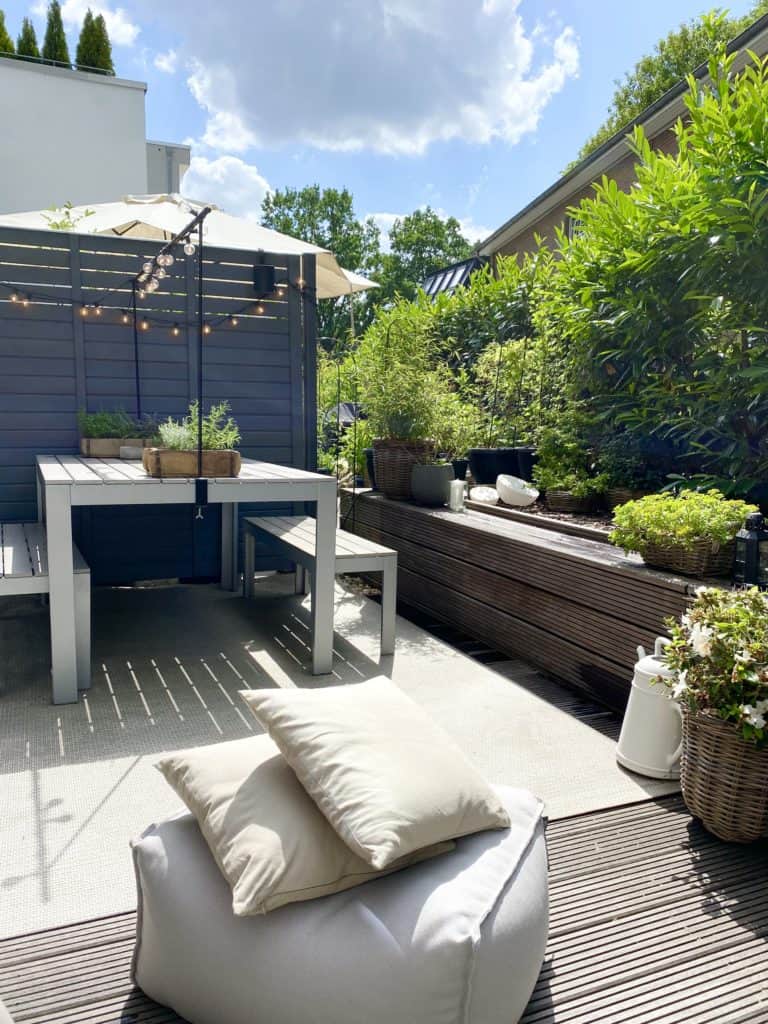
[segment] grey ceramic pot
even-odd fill
[[[448,465],[414,465],[411,474],[411,488],[413,500],[422,505],[434,507],[438,507],[447,503],[449,498],[450,483],[454,478],[453,466]]]

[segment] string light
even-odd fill
[[[303,289],[305,285],[305,281],[302,277],[296,280],[296,285],[299,289]]]
[[[24,295],[21,298],[21,303],[24,308],[28,307],[30,303],[30,300],[28,296]]]
[[[83,305],[81,308],[81,316],[85,318],[86,317],[88,316],[89,311],[87,306]]]
[[[196,248],[195,244],[188,240],[184,245],[183,250],[186,256],[192,256],[196,253]]]
[[[148,275],[152,273],[153,268],[153,264],[151,261],[147,261],[142,265],[142,269],[144,274]]]
[[[102,309],[100,305],[96,304],[94,308],[94,311],[97,317],[102,315]]]
[[[19,298],[16,292],[12,292],[10,296],[10,301],[13,303],[18,302]]]
[[[265,311],[263,306],[260,304],[255,307],[255,311],[257,315],[263,315]]]
[[[137,290],[137,294],[140,299],[144,299],[146,297],[146,293],[145,289],[141,288]]]
[[[155,272],[156,279],[162,279],[166,277],[166,271],[162,265],[159,265]]]
[[[180,335],[180,328],[178,324],[174,324],[171,330],[171,332],[172,336],[177,337]]]
[[[130,318],[128,313],[127,313],[124,309],[121,315],[121,320],[124,325],[126,325],[130,322]]]
[[[203,333],[208,336],[211,332],[211,327],[208,323],[203,326]]]
[[[144,319],[143,319],[141,323],[141,328],[143,331],[147,331],[149,329],[150,325],[148,320]]]
[[[238,323],[238,321],[237,317],[233,315],[232,317],[231,315],[229,322],[232,327],[236,327]]]

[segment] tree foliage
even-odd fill
[[[707,62],[713,52],[743,31],[749,24],[768,11],[768,0],[759,0],[743,18],[732,18],[719,11],[682,24],[657,43],[652,53],[642,57],[622,81],[618,81],[610,103],[606,120],[581,148],[577,161],[586,157],[602,143],[626,126],[648,107],[700,65]]]
[[[83,70],[99,70],[111,75],[115,74],[112,56],[111,45],[103,15],[94,16],[89,7],[84,18],[78,42],[75,61],[77,68]]]
[[[428,206],[404,217],[395,220],[389,234],[390,251],[384,255],[381,278],[381,289],[377,297],[379,302],[386,302],[398,297],[413,299],[429,273],[468,257],[472,248],[469,242],[463,235],[458,220],[453,217],[443,218]]]
[[[66,36],[63,25],[61,10],[59,0],[50,0],[47,12],[46,28],[42,51],[42,56],[45,60],[70,65],[71,63]]]
[[[568,356],[575,394],[588,395],[595,415],[605,433],[624,428],[672,447],[689,474],[705,474],[730,493],[756,493],[768,476],[768,294],[762,286],[768,272],[768,125],[765,114],[768,97],[768,59],[757,59],[738,75],[733,75],[733,59],[722,52],[710,61],[711,88],[690,79],[687,121],[678,126],[679,153],[671,157],[654,151],[640,129],[635,132],[632,143],[638,159],[636,186],[628,195],[607,179],[573,212],[582,227],[576,238],[559,237],[562,256],[543,303],[548,317],[559,322],[569,348]]]
[[[30,19],[25,17],[22,23],[22,27],[18,37],[16,50],[19,57],[40,58],[40,52],[34,27]]]
[[[344,268],[366,275],[374,274],[379,265],[379,229],[371,217],[361,221],[355,215],[352,195],[347,189],[321,188],[317,184],[300,189],[288,188],[268,193],[262,204],[262,222],[265,226],[330,250]],[[318,336],[334,339],[341,344],[347,337],[350,325],[349,299],[328,300],[318,305]],[[365,327],[370,319],[370,307],[366,298],[354,299],[359,326]]]
[[[0,54],[6,56],[15,54],[15,49],[13,41],[7,30],[5,23],[5,15],[3,10],[0,10]]]

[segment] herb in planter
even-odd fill
[[[84,410],[80,410],[77,415],[78,426],[81,437],[93,439],[118,438],[136,438],[140,436],[138,424],[134,418],[122,410],[110,411],[101,411],[89,413]]]
[[[240,443],[240,432],[236,422],[230,415],[231,408],[227,400],[210,406],[209,412],[203,417],[202,430],[203,450],[232,450]],[[179,451],[196,450],[198,441],[198,402],[190,403],[188,415],[179,421],[170,417],[157,428],[162,447]]]

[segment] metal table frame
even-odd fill
[[[196,479],[160,479],[149,477],[139,462],[66,456],[37,455],[38,519],[45,519],[48,549],[53,695],[54,703],[77,702],[77,680],[71,509],[76,506],[151,504],[196,504]],[[337,512],[335,477],[244,458],[240,475],[236,478],[212,478],[208,480],[208,502],[222,504],[221,551],[221,585],[226,589],[238,589],[238,504],[312,502],[316,507],[316,568],[312,580],[312,670],[315,675],[331,673],[333,651],[334,559]]]

